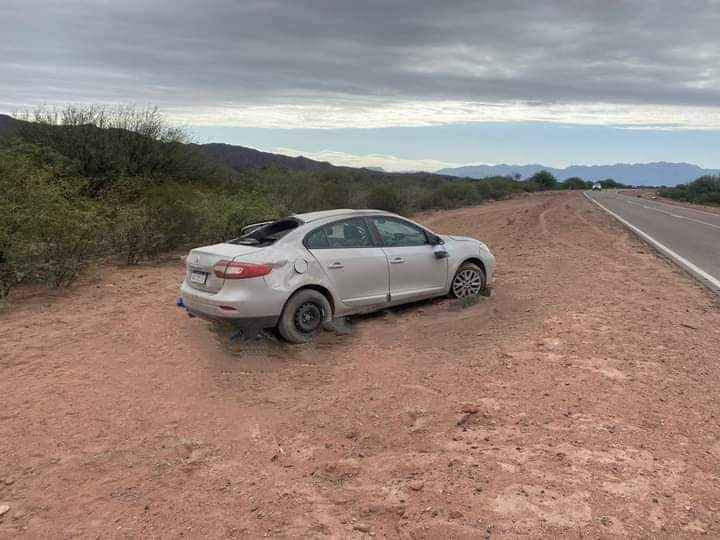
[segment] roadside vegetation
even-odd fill
[[[680,201],[684,201],[697,204],[714,205],[720,205],[720,176],[703,176],[687,184],[680,184],[675,187],[669,188],[660,188],[658,192],[660,196]]]
[[[39,110],[24,116],[12,136],[0,140],[0,300],[20,283],[44,283],[55,287],[69,284],[93,262],[114,256],[131,265],[162,253],[231,238],[247,223],[292,213],[341,207],[371,207],[407,214],[430,209],[448,209],[502,199],[517,193],[557,189],[581,189],[589,186],[579,178],[560,183],[545,170],[524,181],[504,176],[475,180],[422,173],[394,174],[346,168],[298,171],[275,168],[235,170],[208,157],[189,142],[184,131],[168,125],[156,109],[92,107],[68,107],[59,111]]]

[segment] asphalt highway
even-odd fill
[[[605,191],[603,192],[587,192],[586,195],[604,209],[613,214],[647,241],[705,283],[720,291],[720,214],[698,209],[675,205],[655,200],[642,199],[631,195],[632,192]]]

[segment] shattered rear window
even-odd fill
[[[266,246],[272,244],[296,228],[302,223],[299,219],[293,218],[285,218],[261,226],[252,230],[246,234],[238,238],[232,240],[227,243],[233,244]]]

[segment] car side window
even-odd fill
[[[372,243],[369,231],[363,219],[359,218],[353,218],[347,220],[339,221],[323,226],[309,234],[306,238],[305,244],[308,249],[338,249],[370,247]]]
[[[373,222],[384,245],[389,247],[416,246],[424,245],[429,243],[428,238],[424,230],[408,222],[394,218],[380,217],[373,217]]]
[[[308,249],[325,249],[329,248],[329,244],[324,228],[320,228],[309,234],[305,240],[305,244]]]

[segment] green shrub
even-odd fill
[[[682,201],[686,201],[698,204],[716,205],[720,205],[720,176],[703,176],[688,184],[680,184],[673,188],[661,188],[659,191],[660,196]]]
[[[572,177],[567,179],[563,183],[563,187],[566,189],[573,190],[584,189],[588,189],[593,186],[588,186],[589,183],[587,183],[582,179],[578,177]]]
[[[163,244],[164,234],[149,208],[142,205],[127,205],[116,209],[109,215],[114,225],[111,230],[110,239],[114,252],[123,256],[128,265],[137,264],[142,258],[146,258],[158,253]]]
[[[59,286],[71,283],[92,257],[102,252],[104,225],[95,203],[78,195],[78,183],[69,182],[56,168],[39,166],[27,154],[27,147],[0,150],[0,297],[4,297],[18,283],[34,281],[43,282],[53,286]]]
[[[547,190],[554,189],[558,187],[558,182],[556,178],[548,171],[543,170],[538,172],[533,175],[528,179],[528,183],[536,185],[539,190]]]
[[[78,204],[77,201],[61,198],[53,201],[49,201],[41,213],[37,214],[31,232],[37,272],[34,279],[56,287],[70,285],[93,259],[105,252],[106,242],[104,235],[106,228],[100,217],[96,206],[88,202]]]
[[[621,188],[625,187],[625,184],[618,182],[613,179],[604,179],[606,180],[602,180],[598,183],[600,183],[604,189]]]
[[[105,194],[103,199],[107,220],[114,224],[110,236],[114,252],[122,255],[129,264],[137,264],[140,260],[154,257],[164,252],[217,242],[237,236],[245,224],[283,214],[281,210],[269,203],[266,197],[252,193],[225,191],[205,185],[196,185],[174,180],[166,180],[161,183],[145,183],[143,178],[129,177],[118,181],[114,188]]]
[[[397,213],[402,213],[407,206],[397,186],[390,184],[385,184],[372,187],[368,195],[367,204],[369,208],[377,209]]]

